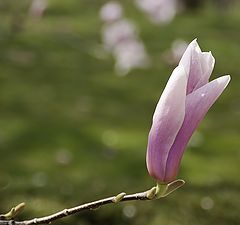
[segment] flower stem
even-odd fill
[[[106,198],[91,202],[87,203],[71,208],[65,209],[56,213],[52,214],[48,216],[41,217],[28,220],[20,221],[12,220],[8,220],[3,216],[5,215],[0,215],[0,225],[25,225],[44,224],[48,224],[52,222],[61,218],[69,216],[85,210],[89,210],[96,209],[104,205],[111,204],[115,204],[119,202],[131,201],[140,200],[152,200],[147,197],[148,191],[144,191],[146,192],[143,192],[127,195],[125,193],[121,193],[115,196]]]
[[[50,215],[42,217],[21,221],[17,221],[13,219],[24,207],[26,203],[22,203],[11,209],[8,213],[0,215],[0,225],[26,225],[45,224],[49,224],[54,221],[71,215],[76,214],[82,211],[96,209],[104,205],[111,204],[116,204],[120,202],[130,201],[143,200],[152,200],[164,197],[171,193],[180,187],[185,183],[183,180],[177,180],[167,184],[157,184],[157,186],[150,189],[146,191],[133,194],[127,195],[123,192],[111,197],[105,198],[95,201],[87,203],[74,207],[65,209]]]

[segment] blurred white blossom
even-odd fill
[[[173,59],[175,62],[179,62],[179,60],[180,60],[188,45],[189,44],[185,41],[180,39],[175,39],[177,40],[173,41],[171,48],[171,52],[173,57]]]
[[[46,1],[48,0],[33,0],[31,5],[30,6],[29,11],[29,15],[34,18],[41,18],[43,15],[45,10],[46,10],[48,2]]]
[[[144,45],[140,42],[136,40],[129,40],[122,43],[118,44],[115,48],[113,53],[116,59],[116,63],[115,67],[118,74],[120,75],[124,75],[134,68],[144,68],[149,64],[149,60],[145,52],[145,50]]]
[[[104,47],[106,51],[112,54],[116,61],[115,68],[118,75],[126,75],[131,70],[135,68],[143,68],[147,66],[149,61],[145,48],[142,42],[140,41],[136,27],[132,22],[124,18],[122,8],[120,4],[116,2],[109,2],[102,7],[100,11],[100,16],[104,23],[102,30],[102,40]]]
[[[171,65],[173,65],[178,64],[178,63],[186,49],[188,45],[189,44],[185,41],[181,39],[177,39],[172,42],[170,49],[169,49],[163,53],[163,57],[166,62]]]
[[[107,51],[108,50],[112,51],[113,50],[115,46],[131,39],[131,40],[136,38],[136,29],[133,23],[125,19],[121,19],[121,20],[116,21],[113,23],[104,25],[102,31],[102,37],[104,45]]]
[[[123,14],[121,5],[117,2],[114,1],[106,3],[101,9],[100,12],[100,18],[105,22],[112,22],[114,21],[122,18],[122,14]]]
[[[177,0],[135,0],[137,6],[149,16],[150,20],[154,23],[160,24],[165,23],[172,21],[179,9]]]

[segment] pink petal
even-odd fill
[[[194,39],[188,46],[183,55],[179,63],[179,65],[183,65],[185,69],[187,74],[189,75],[190,71],[191,64],[192,52],[194,51],[201,52],[201,50],[198,44],[196,39]]]
[[[173,72],[161,96],[156,108],[155,112],[153,116],[153,123],[149,134],[147,156],[147,167],[150,175],[154,177],[159,180],[163,179],[165,175],[165,171],[167,158],[170,149],[183,122],[185,113],[186,88],[187,84],[187,79],[185,71],[182,66],[178,66]]]
[[[209,82],[208,81],[208,80],[212,72],[214,66],[215,60],[212,55],[211,52],[202,52],[196,40],[195,38],[189,45],[182,57],[179,64],[184,66],[185,69],[188,75],[188,77],[187,94],[188,94],[202,86]]]
[[[198,89],[187,96],[186,101],[186,109],[185,118],[181,128],[169,153],[167,161],[165,181],[172,181],[177,175],[179,168],[181,159],[184,152],[186,146],[193,133],[209,109],[217,99],[226,87],[230,80],[230,76],[223,76],[214,80]]]
[[[200,61],[201,71],[200,78],[193,89],[194,90],[195,90],[208,83],[210,76],[212,73],[214,66],[215,62],[215,58],[213,57],[211,52],[202,52],[200,56],[199,55]]]

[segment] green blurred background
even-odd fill
[[[93,53],[101,43],[100,33],[102,24],[98,16],[99,10],[105,1],[95,0],[49,0],[48,7],[42,19],[36,20],[29,17],[28,10],[31,1],[0,0],[0,213],[5,212],[15,205],[23,201],[27,203],[27,209],[17,218],[24,219],[46,215],[67,207],[108,196],[124,191],[130,193],[146,190],[154,185],[154,180],[148,176],[145,164],[145,157],[147,138],[155,105],[163,89],[174,66],[167,65],[162,58],[162,53],[168,49],[176,38],[181,38],[189,42],[197,37],[200,45],[205,52],[211,50],[217,60],[212,79],[224,74],[231,74],[232,80],[229,86],[209,112],[194,136],[184,156],[179,177],[186,180],[186,185],[168,197],[157,201],[124,203],[114,206],[106,206],[98,210],[86,212],[55,222],[55,224],[71,224],[88,225],[92,224],[175,225],[213,225],[236,225],[240,223],[240,181],[239,176],[240,160],[240,97],[239,93],[240,77],[240,5],[238,1],[228,8],[218,8],[214,2],[207,1],[199,8],[186,10],[180,14],[169,24],[162,26],[153,25],[135,6],[131,1],[122,1],[126,17],[134,21],[139,28],[141,37],[151,58],[151,67],[144,70],[134,70],[124,77],[115,76],[114,61],[111,57],[103,60],[95,57]]]

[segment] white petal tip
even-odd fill
[[[189,45],[191,48],[197,52],[201,52],[201,50],[199,45],[197,41],[197,38],[195,38]]]
[[[224,88],[227,86],[231,79],[231,76],[230,75],[226,75],[224,76],[223,76],[217,79],[219,84],[225,85],[224,86]]]
[[[225,75],[221,77],[223,80],[223,82],[229,83],[231,79],[231,76],[229,75]]]
[[[230,81],[231,79],[231,76],[230,75],[226,75],[224,76],[227,81],[227,85]]]
[[[196,38],[191,42],[196,42],[197,44],[197,38]]]
[[[190,42],[190,45],[194,45],[194,46],[198,45],[197,39],[195,38],[194,40]]]

